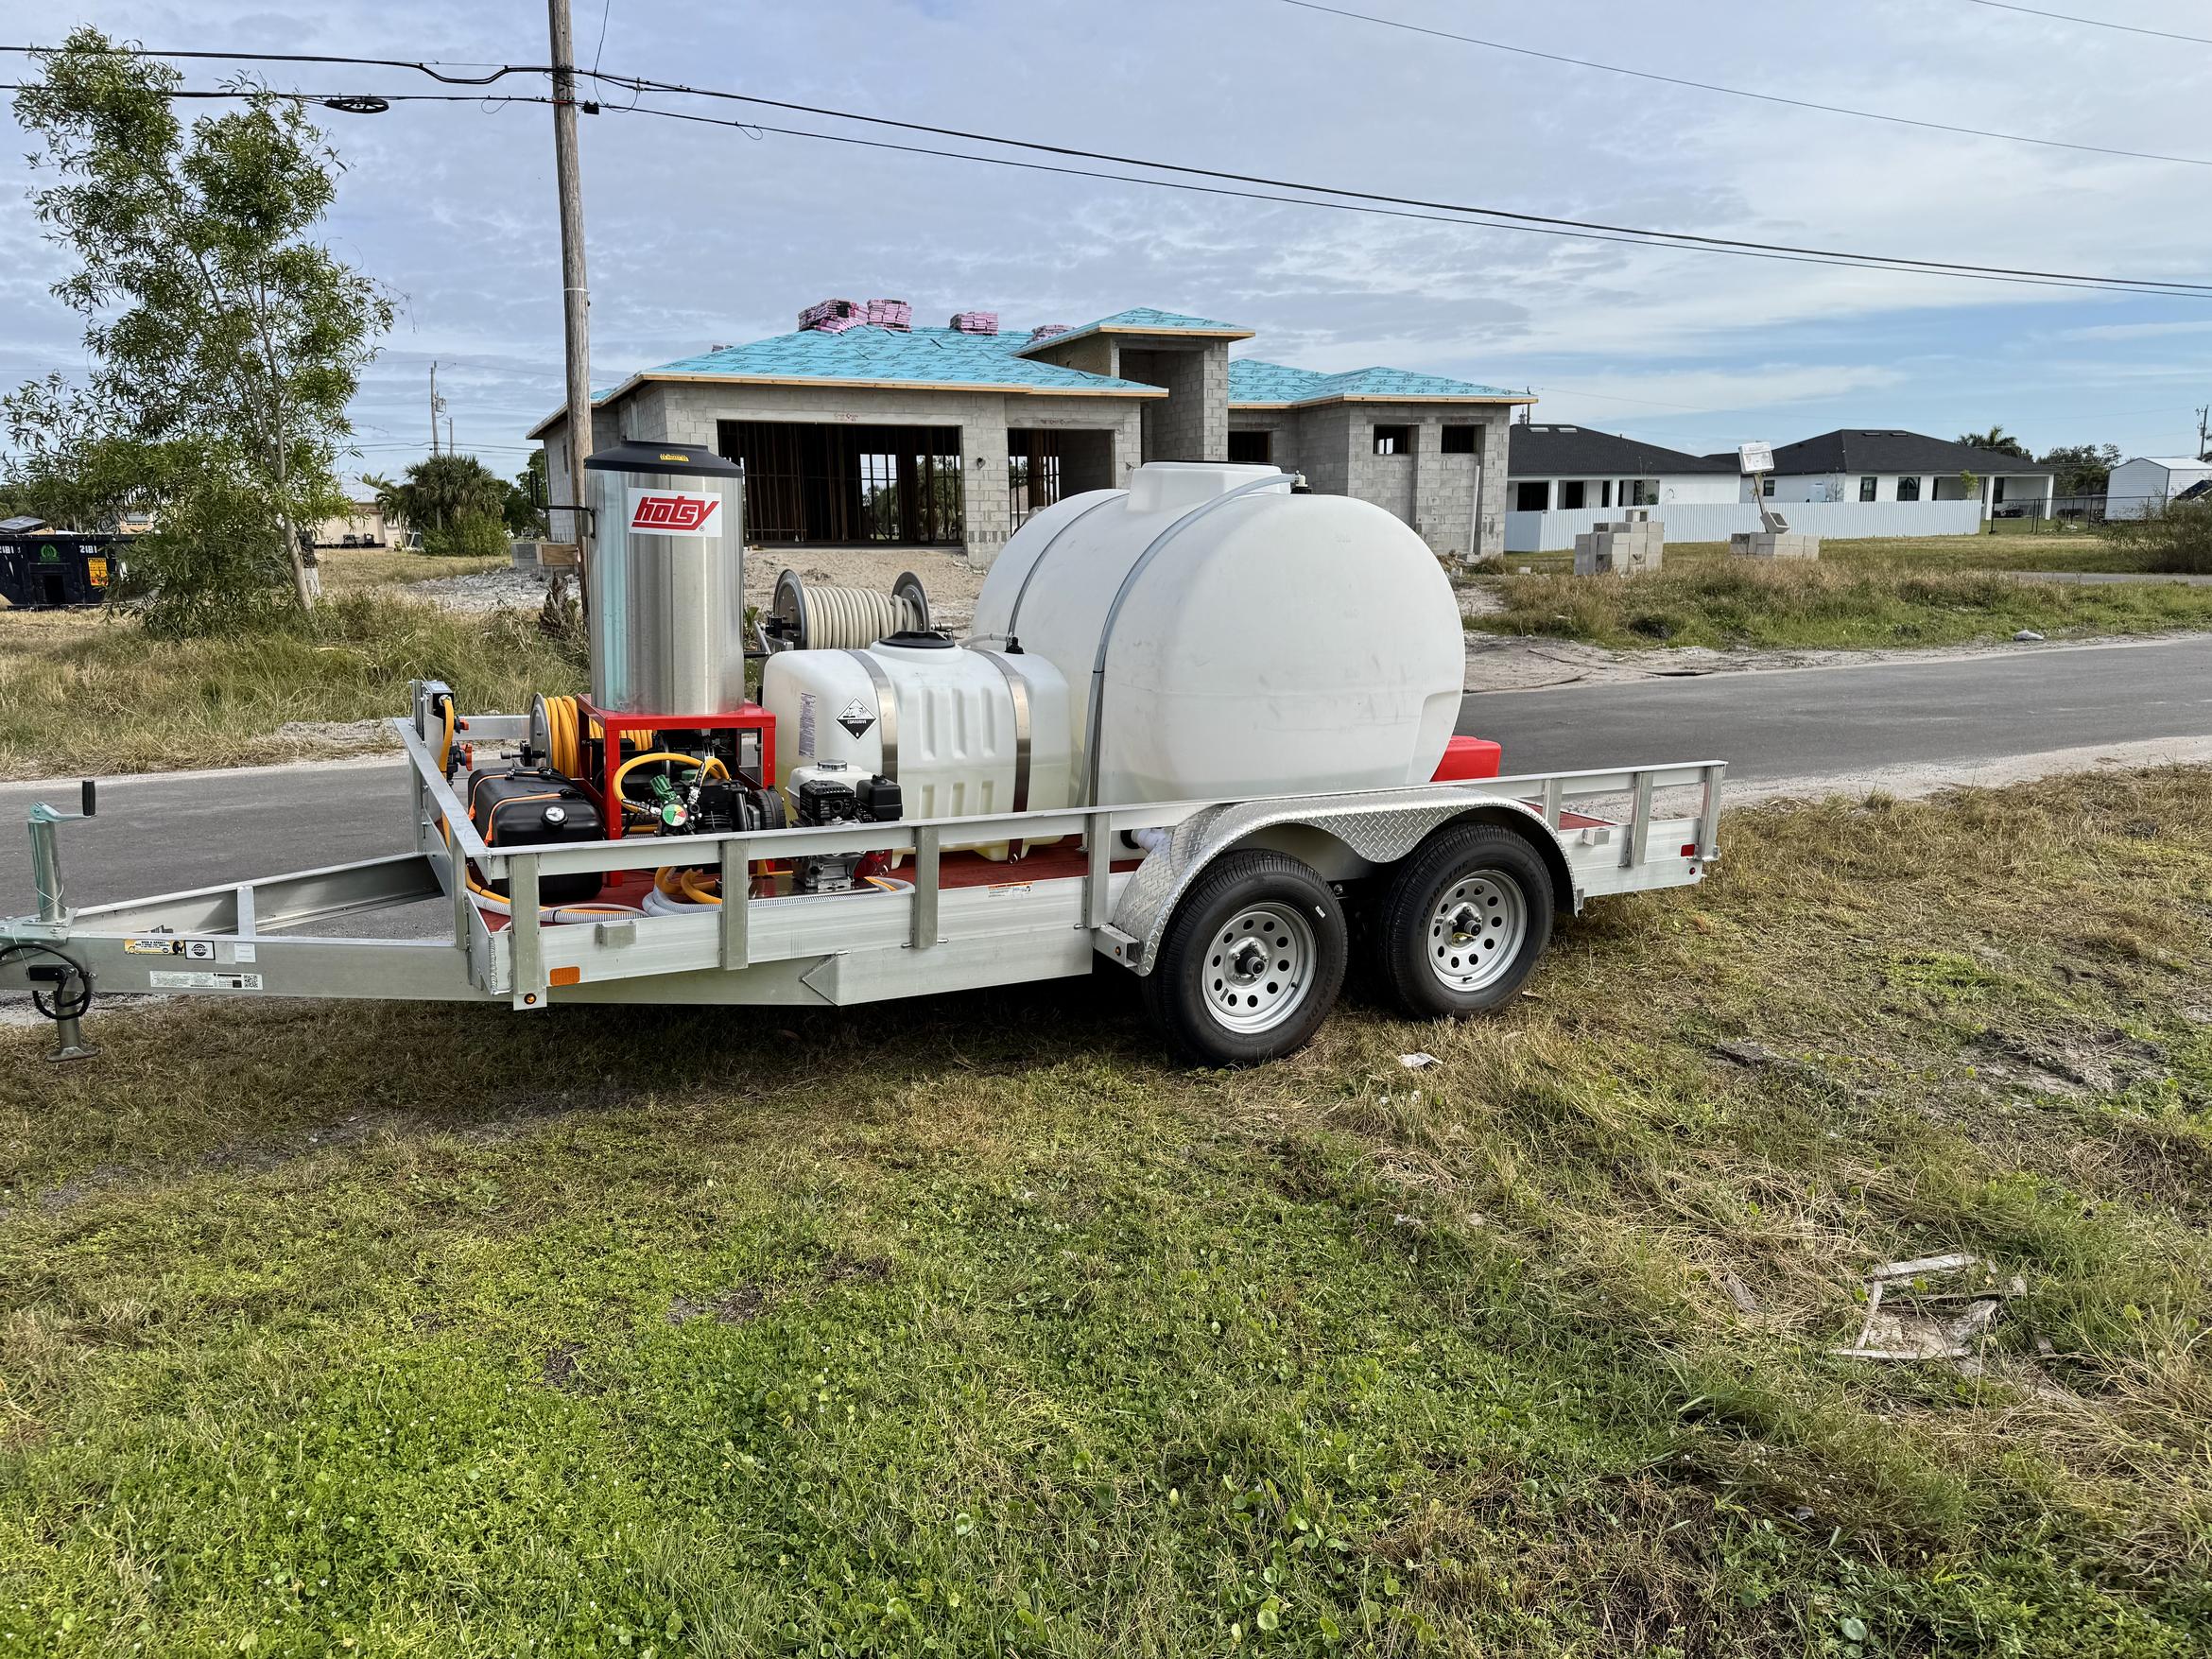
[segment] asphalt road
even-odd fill
[[[1481,694],[1469,696],[1460,729],[1500,740],[1512,772],[1720,758],[1729,762],[1732,783],[1856,777],[1900,766],[1944,769],[2100,745],[2212,736],[2212,640],[2195,638],[2130,646],[2064,648],[2000,655]],[[98,818],[61,829],[71,900],[82,906],[405,851],[406,838],[405,775],[396,762],[270,769],[252,774],[157,774],[104,782]],[[72,786],[0,784],[0,914],[31,907],[25,815],[33,799],[74,807]]]
[[[1897,661],[1831,668],[1718,673],[1695,678],[1470,695],[1459,729],[1501,742],[1510,772],[1528,772],[1719,758],[1728,763],[1731,783],[1856,776],[1899,767],[1949,767],[2095,746],[2159,739],[2212,737],[2212,637],[2145,644],[2071,647],[1931,661]]]

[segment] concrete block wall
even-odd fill
[[[1407,452],[1389,455],[1375,455],[1373,429],[1376,423],[1391,423],[1387,418],[1362,410],[1351,423],[1347,493],[1380,506],[1410,525],[1415,525],[1417,453]],[[1416,423],[1412,428],[1417,443],[1424,429]]]
[[[1506,406],[1360,404],[1346,405],[1346,493],[1375,503],[1404,519],[1440,555],[1467,559],[1502,555],[1506,476]],[[1374,428],[1377,425],[1410,426],[1413,440],[1409,453],[1387,456],[1374,454]],[[1447,424],[1478,427],[1475,454],[1444,454],[1442,430]]]
[[[1116,338],[1112,335],[1095,334],[1063,342],[1052,341],[1029,354],[1033,360],[1044,361],[1084,372],[1118,378]]]
[[[1358,441],[1367,441],[1366,424],[1354,419],[1352,405],[1322,405],[1295,411],[1298,452],[1309,487],[1318,492],[1341,494],[1353,494],[1351,466],[1356,426]]]
[[[1229,432],[1265,431],[1270,437],[1269,463],[1289,472],[1301,471],[1300,427],[1294,412],[1287,410],[1231,412],[1226,419]],[[1227,441],[1225,437],[1223,454],[1227,455]]]
[[[1119,485],[1140,452],[1138,398],[1023,395],[932,389],[867,389],[839,387],[719,385],[709,382],[648,382],[613,410],[596,410],[596,443],[605,447],[631,437],[714,448],[722,421],[777,421],[863,425],[913,425],[959,428],[963,491],[964,552],[972,562],[988,566],[1011,534],[1009,425],[1099,430],[1111,433],[1113,480]],[[565,479],[555,476],[553,500],[564,499]]]
[[[1146,460],[1219,460],[1226,459],[1228,360],[1226,343],[1218,341],[1201,348],[1156,349],[1148,341],[1121,343],[1115,358],[1120,376],[1166,389],[1168,399],[1149,406],[1145,416]]]
[[[560,420],[545,434],[543,440],[547,458],[547,500],[554,502],[570,502],[589,507],[590,497],[574,493],[578,486],[572,469],[565,420]],[[593,412],[594,451],[610,448],[623,441],[620,412],[597,406]],[[549,540],[573,544],[578,538],[577,514],[557,510],[549,515]]]

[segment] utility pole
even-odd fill
[[[452,420],[450,416],[446,417],[445,445],[445,453],[450,456],[458,453],[453,441],[453,424]]]
[[[2207,421],[2212,418],[2212,406],[2199,406],[2196,411],[2198,419],[2198,438],[2196,455],[2201,461],[2207,453]]]
[[[579,163],[574,52],[569,0],[548,0],[551,54],[553,112],[563,292],[569,494],[572,501],[582,502],[584,487],[583,464],[593,449],[586,260]],[[587,517],[572,511],[571,520],[579,555],[579,598],[588,610],[592,548]]]
[[[439,419],[443,405],[437,389],[437,364],[435,359],[430,367],[429,387],[429,405],[431,442],[430,447],[432,456],[439,454]]]

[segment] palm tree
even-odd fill
[[[2005,431],[2001,424],[1994,424],[1986,433],[1972,433],[1961,435],[1957,441],[1960,444],[2022,459],[2031,459],[2029,451],[2019,441]]]
[[[502,519],[509,487],[475,457],[442,454],[428,457],[407,467],[405,482],[396,484],[386,478],[365,475],[361,482],[373,493],[388,517],[399,519],[417,530],[443,528],[446,525],[469,518]]]

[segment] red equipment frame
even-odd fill
[[[723,757],[734,777],[742,769],[745,732],[759,734],[760,759],[756,781],[765,787],[774,786],[774,718],[763,706],[748,701],[731,712],[699,715],[616,713],[598,709],[585,697],[577,698],[579,745],[596,749],[596,777],[582,781],[598,794],[608,838],[619,838],[625,834],[624,815],[614,788],[615,772],[626,759],[659,746],[651,738],[626,752],[626,742],[642,734],[731,732],[730,752]]]

